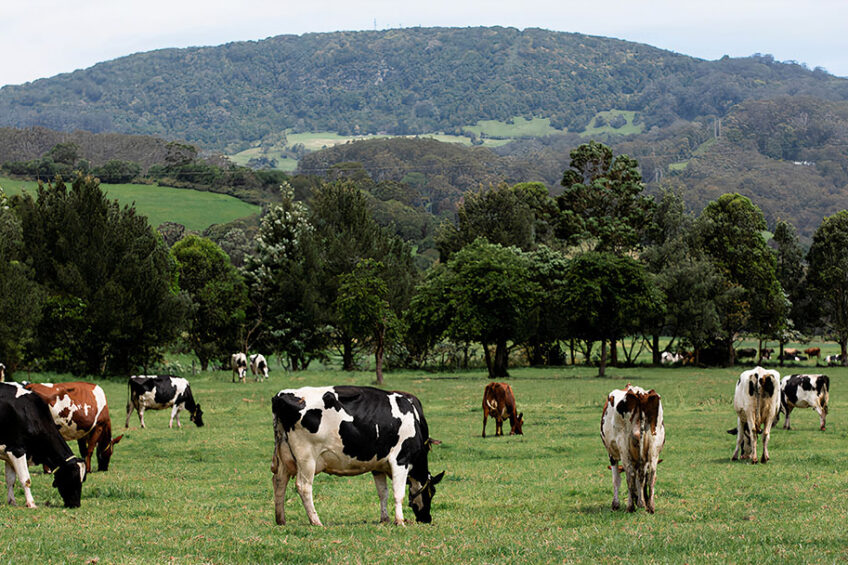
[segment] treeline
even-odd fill
[[[376,223],[369,202],[371,192],[393,188],[359,176],[342,176],[313,185],[308,206],[285,184],[279,204],[268,206],[252,250],[238,269],[213,241],[193,235],[179,240],[169,249],[131,209],[106,201],[92,177],[78,177],[70,188],[61,183],[40,187],[38,197],[14,197],[0,204],[0,312],[8,323],[0,328],[0,356],[8,366],[91,373],[124,374],[154,362],[166,347],[193,351],[205,367],[239,349],[281,354],[295,371],[338,351],[345,369],[353,369],[365,355],[373,355],[380,382],[383,366],[421,368],[468,364],[472,349],[481,351],[491,377],[505,377],[518,351],[525,362],[538,365],[574,362],[576,350],[603,373],[608,363],[631,364],[643,348],[649,348],[657,364],[663,350],[691,349],[700,364],[733,364],[734,341],[749,337],[785,342],[819,334],[838,342],[848,360],[848,312],[843,298],[848,291],[848,211],[824,218],[806,255],[791,224],[778,221],[768,242],[763,235],[768,226],[760,210],[748,198],[734,193],[722,194],[693,216],[679,194],[669,190],[656,197],[646,195],[636,160],[593,142],[573,150],[556,198],[540,183],[505,184],[465,193],[454,222],[441,223],[433,240],[441,259],[419,275],[414,247]],[[662,348],[659,335],[672,338]]]
[[[197,142],[208,148],[245,147],[250,143],[290,128],[296,131],[334,131],[343,135],[387,132],[400,135],[436,132],[459,133],[479,120],[509,120],[516,116],[549,118],[554,128],[582,132],[602,110],[635,110],[645,129],[706,116],[723,116],[736,104],[753,99],[770,99],[784,95],[808,95],[824,100],[845,100],[848,95],[847,83],[818,68],[812,71],[796,63],[778,63],[770,55],[705,61],[635,43],[606,38],[536,29],[482,28],[420,28],[278,36],[259,41],[236,42],[214,47],[160,50],[128,56],[62,75],[0,90],[0,126],[42,126],[57,130],[136,133]]]

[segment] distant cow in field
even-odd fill
[[[231,365],[233,373],[233,383],[238,378],[240,382],[246,382],[246,373],[248,364],[246,355],[243,353],[236,353],[231,355]]]
[[[802,353],[800,349],[794,348],[784,348],[783,353],[786,356],[798,356]]]
[[[804,353],[810,358],[814,358],[820,359],[820,357],[821,351],[819,347],[811,347],[806,349],[805,348]]]
[[[757,436],[763,433],[763,450],[762,463],[766,463],[770,458],[768,451],[768,444],[771,429],[779,414],[780,396],[780,374],[776,371],[757,367],[741,374],[737,382],[734,399],[734,408],[737,414],[737,444],[731,460],[737,460],[741,455],[744,460],[750,455],[752,463],[757,463]]]
[[[496,424],[496,436],[503,436],[503,420],[509,418],[511,428],[510,435],[523,434],[523,413],[518,413],[513,392],[511,386],[506,383],[496,383],[492,382],[485,387],[483,401],[483,428],[482,437],[486,437],[486,427],[488,416],[494,417]]]
[[[756,348],[740,348],[736,350],[736,358],[741,360],[742,359],[754,359],[757,354]]]
[[[30,383],[25,387],[35,393],[46,402],[63,438],[67,441],[77,440],[81,455],[85,461],[86,472],[91,473],[91,456],[97,450],[98,471],[107,471],[115,445],[122,439],[122,434],[113,439],[111,421],[104,391],[99,385],[84,382],[54,383]]]
[[[654,513],[655,507],[654,496],[657,466],[665,438],[661,397],[653,390],[648,391],[628,384],[624,390],[613,390],[609,395],[603,410],[601,422],[601,436],[608,453],[613,476],[614,495],[612,505],[613,510],[620,508],[619,493],[621,478],[617,462],[621,461],[626,475],[628,494],[627,511],[632,512],[638,506],[644,506],[649,513]]]
[[[770,360],[771,356],[774,352],[774,348],[763,348],[761,349],[760,350],[760,355],[762,359],[765,359]]]
[[[660,362],[665,365],[681,363],[684,359],[684,355],[680,353],[674,353],[667,351],[661,352]]]
[[[82,484],[86,478],[85,463],[74,455],[67,443],[61,436],[48,407],[40,397],[16,383],[2,383],[0,387],[0,459],[4,460],[8,504],[15,505],[14,482],[16,477],[23,487],[27,507],[36,507],[31,491],[31,480],[27,463],[44,465],[53,471],[53,486],[57,488],[67,508],[80,507]]]
[[[806,375],[801,374],[785,376],[781,381],[781,409],[786,416],[783,428],[790,430],[790,413],[795,408],[813,408],[820,417],[820,429],[824,432],[826,425],[826,417],[828,413],[829,391],[830,382],[828,376],[819,374],[813,375]]]
[[[269,371],[267,362],[265,358],[262,354],[254,354],[250,356],[250,366],[252,374],[254,375],[256,380],[264,380],[268,378],[268,373]]]
[[[842,358],[841,354],[838,354],[834,355],[829,355],[825,357],[825,361],[828,365],[835,364],[841,364],[842,362]]]
[[[182,410],[187,410],[190,414],[190,419],[199,427],[203,426],[202,411],[199,403],[196,403],[193,397],[189,382],[183,378],[172,376],[131,376],[128,382],[129,394],[125,427],[129,426],[130,416],[134,408],[138,411],[141,427],[145,429],[144,414],[145,409],[159,410],[168,408],[172,408],[169,424],[170,429],[175,419],[179,428],[181,425],[178,414]]]
[[[389,521],[387,477],[391,478],[396,524],[404,524],[402,505],[405,488],[409,484],[409,503],[418,522],[431,523],[431,502],[444,472],[432,477],[428,467],[428,450],[436,441],[431,439],[420,401],[415,396],[401,392],[389,392],[370,387],[336,386],[319,388],[309,387],[281,391],[271,399],[274,421],[275,447],[272,464],[276,524],[285,524],[285,502],[287,485],[291,477],[296,477],[295,485],[312,525],[322,525],[314,506],[312,490],[314,476],[321,472],[345,477],[372,472],[380,501],[380,521]]]

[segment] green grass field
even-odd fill
[[[421,398],[432,436],[444,442],[430,453],[431,473],[447,470],[433,503],[433,525],[380,526],[378,498],[370,475],[347,478],[318,475],[314,489],[316,508],[326,528],[310,527],[294,485],[287,490],[287,526],[274,525],[270,465],[273,443],[270,399],[280,388],[334,384],[372,384],[373,373],[346,373],[331,368],[290,374],[274,367],[268,383],[231,384],[230,372],[213,372],[191,377],[194,392],[203,407],[206,426],[198,429],[185,418],[183,430],[167,429],[167,411],[146,413],[147,430],[140,429],[135,414],[107,473],[92,473],[84,485],[81,509],[65,510],[49,478],[33,468],[33,492],[39,509],[3,506],[0,512],[0,562],[137,563],[652,563],[844,562],[848,556],[848,502],[843,495],[848,472],[848,396],[845,392],[846,368],[828,368],[833,390],[827,432],[820,432],[812,409],[793,412],[794,431],[774,430],[770,445],[772,460],[765,466],[729,461],[736,439],[724,432],[736,424],[731,399],[740,369],[664,368],[610,369],[610,377],[598,380],[595,367],[514,369],[510,381],[525,419],[524,436],[482,438],[481,395],[488,380],[483,372],[431,374],[404,372],[387,374],[386,388],[410,391]],[[667,439],[658,474],[655,515],[611,510],[612,489],[607,457],[599,436],[601,410],[608,392],[629,382],[657,390],[663,398]],[[117,434],[123,430],[127,389],[124,380],[100,381],[110,402]],[[801,372],[816,371],[808,361]]]
[[[235,219],[260,213],[260,207],[240,200],[229,195],[185,189],[180,189],[155,185],[115,184],[102,184],[101,186],[109,198],[116,199],[123,205],[135,204],[136,210],[142,215],[146,216],[150,224],[154,228],[167,221],[183,224],[189,230],[202,231],[213,224],[227,223]],[[24,181],[0,177],[0,183],[7,195],[20,194],[24,189],[34,195],[36,191],[37,183],[33,181]]]
[[[599,127],[595,127],[595,118],[591,120],[585,131],[580,134],[583,137],[589,137],[603,133],[615,135],[628,135],[642,133],[644,127],[633,123],[635,116],[635,111],[611,110],[599,112],[597,115],[602,116],[606,119],[607,125]],[[619,128],[615,128],[608,124],[614,118],[619,115],[623,116],[626,119],[627,123]]]

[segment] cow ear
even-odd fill
[[[446,471],[442,471],[442,472],[435,476],[431,477],[430,482],[431,485],[435,485],[439,483],[442,479]]]
[[[112,443],[113,445],[119,443],[123,436],[123,433],[112,440]]]

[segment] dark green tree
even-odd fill
[[[180,288],[189,296],[191,303],[188,318],[188,339],[200,362],[201,369],[205,371],[211,359],[224,359],[233,352],[245,350],[239,339],[246,319],[246,308],[248,304],[247,287],[242,277],[231,263],[228,256],[213,241],[194,235],[190,235],[174,244],[172,252],[178,263]]]
[[[698,246],[726,281],[724,297],[719,309],[722,321],[723,345],[727,352],[727,360],[732,364],[734,360],[733,343],[743,329],[763,337],[776,335],[783,323],[787,309],[786,301],[776,274],[775,252],[769,248],[763,235],[766,225],[761,211],[746,197],[733,193],[723,195],[708,205],[698,218],[695,228]],[[742,288],[742,292],[733,292],[734,287]]]
[[[13,207],[21,219],[24,257],[54,308],[45,311],[35,346],[35,354],[43,359],[49,369],[90,374],[108,372],[125,374],[156,360],[161,348],[173,340],[184,319],[187,304],[178,292],[176,263],[164,243],[149,226],[145,217],[137,215],[134,208],[107,199],[96,180],[90,177],[78,177],[69,189],[61,180],[51,185],[39,185],[36,199],[28,194],[11,199]],[[63,322],[69,317],[75,321],[77,331],[69,342]],[[68,355],[58,358],[52,353],[58,348]]]
[[[843,365],[848,365],[848,211],[843,210],[833,215],[825,218],[814,234],[812,244],[807,255],[808,269],[808,279],[812,296],[819,306],[820,322],[827,333],[840,345]]]
[[[785,343],[799,331],[804,332],[813,329],[815,319],[814,308],[809,295],[804,262],[804,254],[801,247],[797,231],[793,225],[784,221],[777,221],[772,238],[776,251],[776,275],[790,304],[783,326],[777,334],[781,357]]]
[[[43,297],[37,284],[32,280],[33,272],[22,259],[23,241],[20,220],[10,208],[4,192],[0,187],[0,320],[4,320],[0,327],[0,359],[7,367],[7,371],[10,375],[24,359],[25,352],[32,342],[36,328],[41,316]]]
[[[643,265],[630,257],[600,252],[588,252],[576,256],[570,262],[565,276],[563,300],[560,307],[569,317],[569,334],[579,339],[602,342],[599,376],[605,376],[607,358],[607,343],[643,331],[645,319],[654,317],[660,306],[661,298]]]
[[[539,302],[540,287],[531,278],[531,260],[517,248],[491,244],[483,238],[479,238],[458,252],[444,266],[438,266],[429,273],[425,281],[419,286],[410,306],[411,310],[416,312],[411,321],[414,333],[431,335],[433,340],[446,338],[457,343],[476,342],[483,346],[490,378],[508,378],[508,357],[510,348],[525,341],[532,331],[534,324],[531,312]],[[495,347],[494,356],[490,350],[490,345]]]
[[[63,142],[53,146],[47,154],[52,158],[54,162],[64,164],[72,167],[77,161],[79,157],[79,144],[72,142]]]
[[[579,147],[571,152],[570,168],[564,172],[561,184],[565,189],[557,198],[560,214],[557,225],[557,236],[571,245],[581,244],[593,250],[621,253],[638,246],[641,232],[648,224],[651,214],[652,200],[643,195],[644,186],[636,160],[626,155],[613,156],[612,150],[603,144],[592,141]]]
[[[388,286],[381,276],[384,265],[370,258],[360,260],[356,265],[353,272],[341,274],[338,294],[334,305],[339,322],[346,332],[353,336],[362,343],[369,344],[374,350],[377,384],[383,385],[383,364],[386,345],[398,328],[398,319],[388,301]]]

